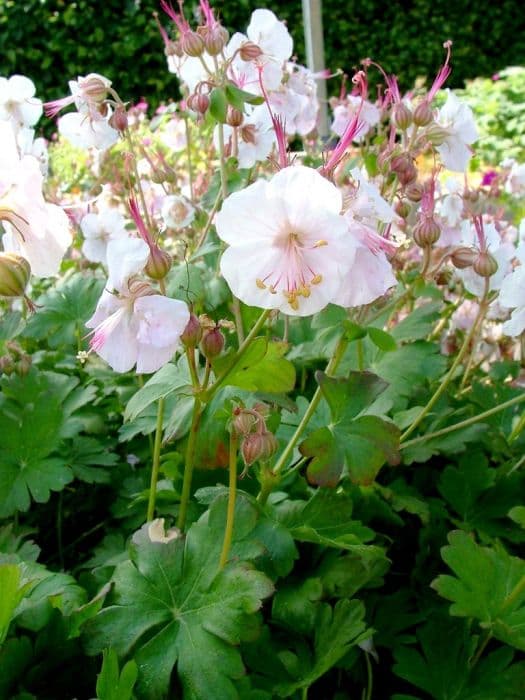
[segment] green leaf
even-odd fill
[[[209,111],[212,117],[218,122],[223,124],[226,123],[228,101],[224,90],[220,88],[214,88],[210,94],[210,102]]]
[[[240,111],[244,111],[244,104],[247,103],[251,105],[259,105],[264,103],[264,99],[260,96],[242,90],[232,83],[227,83],[225,87],[225,94],[228,101],[231,105]]]
[[[525,561],[509,555],[500,545],[493,547],[483,547],[478,545],[471,536],[462,531],[452,531],[448,538],[450,544],[441,549],[442,559],[449,565],[456,577],[448,575],[439,575],[431,585],[439,594],[453,603],[450,609],[452,615],[474,618],[497,639],[521,650],[525,650]]]
[[[518,524],[520,527],[525,529],[525,506],[514,506],[508,513],[508,517]]]
[[[254,518],[244,502],[243,512],[236,513],[232,559],[221,571],[218,566],[225,521],[225,501],[222,499],[189,528],[185,541],[180,537],[164,543],[150,540],[147,524],[134,536],[130,560],[118,565],[114,575],[114,603],[86,625],[86,642],[89,653],[95,653],[112,646],[121,657],[132,651],[139,669],[138,692],[142,698],[160,698],[167,694],[172,671],[175,664],[183,687],[185,700],[217,697],[234,700],[238,697],[233,681],[243,676],[243,666],[236,644],[254,634],[258,621],[256,613],[262,602],[273,590],[271,583],[263,574],[252,569],[233,553],[249,536],[257,517],[256,508]]]
[[[442,304],[438,302],[431,302],[418,307],[412,311],[392,329],[391,334],[397,342],[418,340],[426,338],[432,332],[437,321],[439,320],[442,307]]]
[[[161,398],[164,398],[174,392],[180,393],[186,391],[191,394],[192,388],[188,369],[185,358],[180,358],[177,364],[168,363],[155,373],[150,378],[132,397],[127,404],[124,414],[124,420],[129,421],[133,421],[150,405]]]
[[[469,522],[472,517],[476,515],[476,503],[481,494],[494,484],[497,470],[489,468],[487,459],[481,452],[473,450],[459,460],[458,467],[448,466],[441,475],[438,486],[440,492],[446,500],[462,518],[464,522]]]
[[[366,630],[366,624],[364,620],[365,609],[363,604],[357,600],[338,600],[333,609],[327,602],[319,605],[315,624],[314,655],[313,662],[309,668],[301,667],[297,669],[301,674],[295,682],[277,684],[275,690],[280,697],[289,697],[299,689],[307,688],[334,666],[345,656],[352,647],[370,636],[371,631]],[[289,663],[286,668],[292,669]]]
[[[378,328],[371,326],[367,328],[368,335],[374,344],[381,350],[385,352],[390,352],[396,350],[397,346],[396,341],[392,335]]]
[[[124,666],[121,672],[119,672],[118,658],[114,649],[110,649],[104,650],[102,668],[97,680],[96,689],[98,700],[130,700],[132,697],[132,691],[137,679],[138,673],[137,665],[134,660],[128,661]]]
[[[287,349],[287,344],[278,342],[268,342],[266,338],[260,337],[254,340],[246,352],[236,364],[230,370],[222,383],[226,385],[236,386],[247,390],[274,393],[285,393],[291,391],[295,385],[295,369],[292,363],[283,357]],[[214,372],[219,375],[226,369],[231,361],[230,356],[224,356],[213,363]]]
[[[382,465],[387,461],[391,464],[397,464],[399,460],[399,429],[393,424],[375,416],[367,415],[356,417],[372,404],[377,397],[385,390],[385,382],[370,372],[351,372],[348,379],[334,379],[318,371],[316,376],[323,394],[329,405],[333,422],[327,427],[318,429],[309,435],[298,447],[302,455],[313,458],[308,466],[307,474],[310,482],[323,486],[335,486],[338,482],[345,463],[352,481],[359,484],[371,484]]]
[[[7,635],[8,630],[15,611],[22,599],[29,584],[22,582],[22,573],[20,567],[16,564],[5,563],[0,565],[0,589],[2,593],[0,597],[0,646],[2,645]]]

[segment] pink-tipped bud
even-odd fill
[[[200,114],[205,114],[208,109],[210,104],[210,100],[208,96],[204,94],[198,93],[189,96],[187,100],[187,104],[188,108]]]
[[[203,333],[201,325],[198,318],[195,314],[191,313],[190,318],[181,336],[181,342],[188,348],[196,348],[202,338]]]
[[[146,274],[152,279],[158,281],[164,279],[171,269],[173,261],[172,255],[155,245],[150,248],[150,253],[145,268]]]
[[[275,453],[278,447],[277,441],[275,437],[272,433],[266,431],[262,433],[250,433],[244,437],[241,447],[241,452],[246,465],[249,466],[257,461],[268,461]]]
[[[458,269],[464,269],[472,266],[477,258],[479,253],[475,250],[468,247],[462,246],[457,248],[456,248],[450,257],[452,264]]]
[[[12,253],[0,252],[0,296],[11,297],[18,297],[23,296],[31,275],[31,270],[29,262],[24,258],[18,254]]]
[[[229,33],[227,29],[216,22],[213,26],[204,25],[198,28],[198,32],[204,42],[205,49],[210,56],[215,56],[221,53],[228,41],[229,37]]]
[[[404,219],[407,218],[410,213],[411,209],[410,205],[405,201],[399,200],[395,206],[395,210],[397,215]]]
[[[204,51],[204,42],[201,36],[196,32],[191,30],[187,30],[180,39],[182,49],[185,54],[191,57],[198,57],[202,55]]]
[[[263,53],[262,49],[255,43],[250,41],[245,41],[241,46],[239,50],[239,55],[242,60],[246,62],[253,61],[259,58]]]
[[[406,188],[405,193],[408,199],[413,202],[418,202],[422,199],[423,193],[423,185],[416,183],[412,183]]]
[[[393,158],[390,165],[392,171],[396,174],[401,185],[405,186],[413,182],[417,177],[417,170],[414,165],[412,157],[407,153],[401,153]]]
[[[474,271],[479,275],[485,278],[490,277],[496,273],[498,269],[498,263],[492,255],[486,251],[482,251],[477,256],[472,266]]]
[[[421,248],[428,248],[438,241],[441,233],[440,227],[439,226],[433,217],[423,217],[414,228],[413,237],[416,244]]]
[[[234,127],[238,127],[242,125],[244,117],[241,111],[229,105],[227,109],[226,122],[229,126]]]
[[[125,132],[128,126],[128,122],[127,113],[124,107],[120,106],[116,106],[115,112],[110,116],[109,123],[111,127],[120,132]]]
[[[433,112],[431,107],[428,101],[424,100],[415,109],[413,115],[413,120],[415,125],[420,127],[428,125],[432,121],[433,117]]]
[[[402,102],[399,102],[395,104],[393,111],[393,117],[394,121],[398,128],[404,131],[411,125],[412,121],[412,114],[409,108]]]
[[[218,327],[211,328],[213,329],[206,330],[202,338],[200,346],[202,352],[206,359],[211,360],[221,354],[225,344],[225,340],[224,336]]]
[[[244,436],[250,433],[256,424],[256,418],[253,413],[245,410],[237,406],[233,411],[233,418],[232,423],[235,431],[239,436]]]

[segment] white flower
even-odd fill
[[[129,234],[125,227],[125,219],[116,208],[102,210],[98,213],[89,213],[83,217],[80,223],[80,227],[84,236],[84,241],[82,247],[82,251],[86,258],[92,262],[97,262],[106,263],[106,251],[109,241],[117,238],[128,237]]]
[[[221,271],[234,294],[246,304],[267,309],[279,309],[287,314],[303,316],[315,313],[334,300],[354,260],[356,246],[348,235],[347,223],[341,215],[342,197],[338,189],[315,170],[302,166],[291,166],[280,171],[269,181],[260,180],[227,198],[216,218],[216,227],[219,237],[229,245],[221,260]]]
[[[85,324],[89,328],[95,328],[90,343],[91,348],[117,372],[127,372],[135,366],[138,374],[155,372],[172,358],[180,344],[180,337],[189,320],[189,310],[185,303],[156,294],[137,296],[124,289],[119,296],[104,290],[93,317]]]
[[[157,132],[160,139],[165,146],[172,152],[179,152],[185,149],[187,144],[185,123],[183,119],[173,117],[163,125]]]
[[[35,84],[28,78],[21,75],[13,75],[8,79],[4,77],[0,77],[0,120],[11,122],[15,130],[26,127],[32,127],[38,120],[43,112],[42,101],[34,97],[35,93]]]
[[[265,55],[273,58],[281,62],[287,61],[291,57],[293,49],[293,41],[284,22],[280,21],[272,11],[265,9],[257,9],[252,14],[247,30],[247,35],[249,39],[260,47]]]
[[[107,245],[106,252],[106,256],[108,272],[108,289],[122,291],[126,289],[129,278],[142,272],[146,264],[150,250],[148,245],[142,238],[132,237],[119,237],[110,240]]]
[[[493,223],[485,223],[483,228],[488,252],[493,256],[499,266],[496,273],[490,277],[490,290],[499,290],[504,277],[510,272],[511,261],[515,256],[516,250],[512,244],[504,241]],[[479,297],[483,295],[485,283],[483,278],[470,267],[462,270],[456,270],[456,274],[461,278],[467,291]],[[469,220],[461,222],[461,235],[459,246],[478,247],[479,243],[475,228]]]
[[[109,125],[109,115],[105,118],[93,118],[89,113],[73,112],[66,114],[58,120],[59,133],[72,143],[75,146],[79,148],[88,148],[93,147],[101,151],[104,151],[117,142],[120,133]]]
[[[39,277],[53,276],[57,273],[64,255],[71,242],[71,231],[68,218],[60,207],[45,202],[42,192],[43,179],[38,160],[31,156],[19,157],[15,136],[10,124],[6,122],[0,122],[0,150],[2,157],[0,168],[0,215],[5,231],[2,241],[5,252],[17,252],[28,260],[33,274]]]
[[[266,104],[254,108],[250,115],[244,118],[242,126],[237,129],[238,164],[240,168],[252,168],[256,162],[265,162],[277,141]],[[224,124],[224,135],[225,143],[232,147],[234,129]],[[215,128],[214,135],[214,144],[217,150],[219,148],[218,127]]]
[[[378,222],[387,223],[392,223],[395,218],[395,213],[391,206],[384,200],[376,186],[372,183],[368,181],[364,173],[357,168],[353,168],[350,173],[352,177],[357,183],[357,188],[345,202],[346,207],[352,214],[353,218],[367,223],[371,228],[375,229]]]
[[[502,331],[507,335],[514,337],[521,335],[525,330],[525,264],[522,260],[522,264],[503,280],[501,287],[498,301],[502,306],[514,309],[510,319],[503,324]]]
[[[437,149],[446,168],[458,172],[464,172],[472,155],[472,150],[468,147],[479,138],[471,108],[460,100],[453,92],[447,89],[448,95],[447,100],[438,113],[437,122],[446,129],[447,135],[443,143]]]
[[[463,200],[461,196],[462,185],[453,178],[448,178],[445,184],[448,194],[438,203],[438,212],[443,218],[448,225],[452,227],[457,226],[462,218],[463,206]]]
[[[169,195],[164,198],[161,207],[161,215],[167,227],[178,230],[189,226],[193,221],[195,214],[195,209],[191,203],[184,197],[176,195]]]

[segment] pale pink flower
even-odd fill
[[[92,262],[98,262],[106,264],[106,254],[109,241],[119,238],[129,237],[129,233],[125,227],[125,220],[121,213],[115,208],[105,209],[97,213],[89,213],[84,216],[80,222],[80,227],[84,236],[84,241],[82,247],[82,251],[86,258]]]
[[[100,151],[106,150],[118,141],[119,136],[119,132],[112,127],[109,123],[110,111],[106,117],[94,118],[88,113],[78,112],[71,112],[60,118],[58,122],[59,133],[68,140],[75,146],[82,149],[93,147]]]
[[[171,359],[180,346],[180,337],[188,322],[190,316],[188,308],[184,302],[168,298],[157,294],[137,295],[131,293],[128,288],[117,295],[104,291],[94,314],[85,325],[94,329],[90,342],[91,348],[117,372],[127,372],[135,366],[138,374],[155,372]]]
[[[63,257],[71,242],[72,236],[68,217],[60,207],[45,202],[42,192],[43,178],[38,161],[32,156],[19,156],[14,133],[10,124],[6,122],[0,122],[0,150],[2,157],[0,168],[0,215],[5,231],[2,241],[5,251],[18,253],[27,259],[35,276],[44,277],[55,275],[58,271]]]
[[[256,162],[264,162],[271,153],[276,141],[276,135],[266,105],[261,105],[254,108],[249,116],[245,116],[242,126],[237,129],[237,144],[238,150],[237,157],[240,168],[252,168]],[[233,128],[224,124],[224,137],[226,145],[232,147],[233,139]],[[218,131],[217,126],[214,132],[214,147],[219,148]]]
[[[333,111],[334,115],[334,119],[331,127],[333,132],[339,136],[342,136],[355,115],[359,112],[359,128],[354,135],[353,140],[357,142],[361,141],[368,132],[379,123],[380,117],[380,111],[376,106],[367,100],[362,100],[361,96],[353,95],[348,95],[342,103],[336,105]]]
[[[13,75],[8,79],[4,77],[0,77],[0,120],[5,121],[9,121],[16,132],[19,128],[31,127],[37,122],[41,115],[43,110],[41,100],[35,97],[35,86],[33,82],[25,76],[19,75]]]
[[[472,155],[470,145],[479,139],[471,108],[466,104],[460,101],[458,97],[448,89],[448,96],[446,102],[439,111],[437,118],[437,123],[446,130],[447,134],[443,143],[436,147],[446,168],[458,172],[464,172]]]
[[[354,261],[356,246],[348,234],[347,224],[341,215],[342,197],[338,189],[315,170],[302,166],[290,166],[280,171],[269,181],[259,180],[245,189],[228,196],[216,218],[216,227],[219,237],[229,245],[221,260],[221,271],[234,294],[246,304],[267,309],[278,309],[289,315],[307,316],[317,312],[333,301]]]
[[[70,105],[75,105],[78,111],[84,114],[89,113],[92,119],[100,117],[100,113],[99,109],[101,104],[107,97],[109,88],[111,87],[111,81],[99,74],[95,73],[91,73],[86,76],[79,76],[76,81],[69,81],[70,95],[62,98],[45,103],[44,107],[47,117],[55,117],[61,110]]]
[[[514,309],[510,318],[503,325],[502,329],[504,334],[514,337],[521,335],[525,330],[525,253],[521,264],[510,274],[502,281],[498,302],[504,307]]]

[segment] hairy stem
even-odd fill
[[[164,406],[165,408],[164,398],[161,397],[158,402],[156,427],[151,474],[147,512],[147,522],[153,520],[155,511],[156,493],[159,470],[161,446],[162,442],[162,434],[164,414]]]
[[[229,488],[228,497],[227,516],[223,544],[219,565],[222,570],[227,562],[231,546],[233,532],[237,483],[237,458],[238,438],[233,428],[230,434],[229,457]]]

